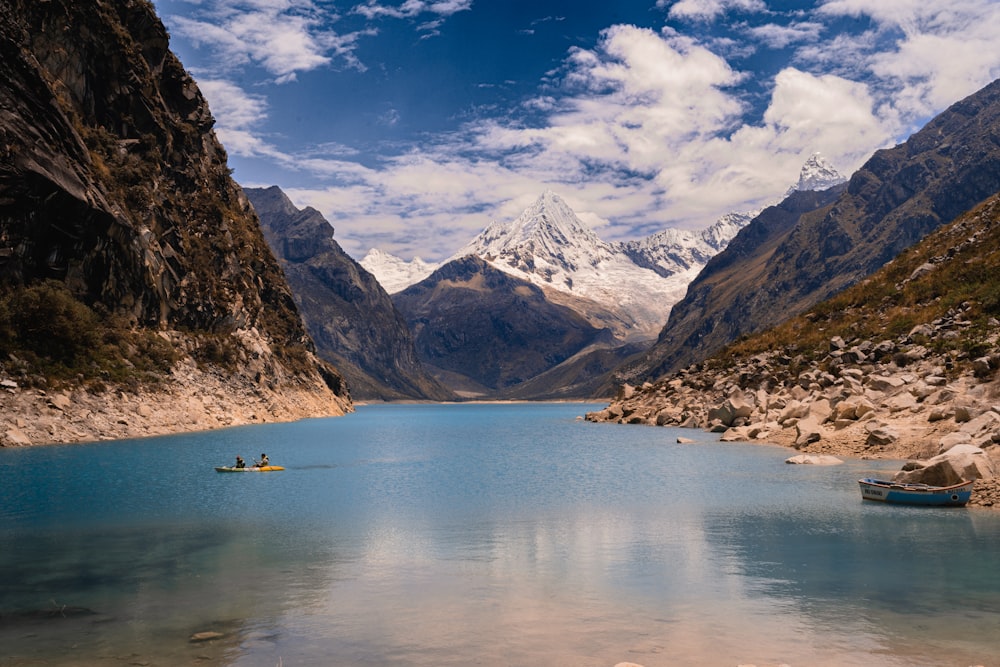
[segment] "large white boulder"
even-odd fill
[[[982,449],[966,444],[958,444],[945,452],[926,461],[912,461],[907,463],[900,472],[893,477],[894,481],[922,483],[937,486],[945,486],[964,481],[993,478],[997,475],[993,462]]]
[[[806,454],[800,454],[789,458],[784,461],[788,464],[825,465],[834,465],[843,464],[842,460],[834,456],[828,455]]]

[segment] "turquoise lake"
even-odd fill
[[[898,470],[900,462],[849,460],[837,467],[787,466],[790,450],[765,445],[727,444],[699,431],[586,423],[580,416],[603,405],[563,404],[362,405],[350,416],[138,440],[0,450],[0,665],[465,666],[494,665],[611,667],[625,661],[652,667],[668,665],[1000,665],[1000,513],[972,508],[909,508],[862,502],[856,479]],[[285,472],[219,475],[213,466],[230,465],[238,453],[250,462],[264,452]],[[193,634],[216,632],[219,638],[195,643]],[[679,435],[698,440],[695,444],[676,444]]]

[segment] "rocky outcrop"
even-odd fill
[[[424,370],[417,357],[413,340],[404,318],[375,278],[344,252],[333,237],[334,229],[320,213],[312,208],[298,209],[278,187],[245,190],[260,218],[265,237],[282,264],[291,290],[321,357],[333,363],[347,379],[353,398],[361,400],[398,400],[402,399],[453,400],[455,395],[436,381]]]
[[[84,387],[98,395],[120,388],[134,392],[156,386],[168,393],[176,364],[194,363],[208,373],[231,379],[235,396],[245,382],[277,400],[285,392],[309,397],[316,414],[343,414],[351,402],[338,371],[317,359],[279,265],[265,243],[252,207],[229,175],[225,152],[212,131],[214,120],[197,86],[169,50],[167,33],[148,0],[125,0],[113,3],[13,0],[0,6],[0,221],[0,304],[4,325],[0,330],[0,376],[23,387],[76,389]],[[46,327],[31,319],[44,312]],[[278,417],[261,409],[258,419]]]

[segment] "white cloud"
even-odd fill
[[[288,0],[229,0],[197,14],[197,18],[182,16],[167,17],[171,28],[191,41],[195,46],[208,45],[216,54],[216,69],[223,71],[254,62],[273,74],[279,83],[293,81],[298,73],[329,65],[334,55],[353,67],[364,68],[354,55],[356,44],[361,37],[376,34],[372,29],[340,34],[326,27],[336,18],[326,14],[311,2],[292,2]]]
[[[769,47],[776,49],[782,49],[792,44],[799,43],[813,43],[818,39],[823,29],[823,23],[807,22],[793,23],[789,25],[769,24],[749,28],[748,32]]]
[[[351,12],[365,16],[369,20],[382,17],[399,18],[411,18],[426,14],[432,14],[442,17],[447,17],[459,12],[470,10],[472,6],[472,0],[443,0],[430,2],[423,0],[407,0],[399,5],[388,5],[382,4],[377,0],[369,0],[364,4],[355,6]]]
[[[267,102],[263,96],[251,95],[232,83],[224,80],[207,79],[199,81],[199,87],[217,121],[216,133],[226,148],[229,154],[250,157],[268,154],[271,150],[260,138],[254,135],[254,128],[267,119]]]
[[[763,0],[657,0],[656,6],[662,8],[670,6],[668,14],[671,18],[679,19],[712,20],[732,10],[754,13],[765,12],[767,8]]]
[[[351,190],[359,199],[350,204],[339,188],[295,191],[298,201],[332,213],[342,241],[360,255],[373,245],[401,255],[441,259],[477,233],[491,218],[512,219],[547,186],[558,190],[590,224],[603,226],[608,239],[635,238],[636,226],[648,231],[670,225],[702,228],[727,211],[749,209],[779,195],[793,183],[804,160],[817,150],[841,168],[854,168],[873,149],[890,139],[892,126],[876,118],[866,86],[848,80],[787,69],[776,77],[770,103],[759,123],[742,125],[738,121],[745,110],[734,88],[743,75],[696,42],[669,31],[658,33],[626,25],[607,29],[597,49],[572,51],[562,75],[564,85],[575,91],[572,96],[546,100],[534,109],[552,109],[541,126],[518,127],[491,121],[468,125],[463,131],[365,174],[367,188]]]
[[[882,42],[871,40],[858,47],[856,52],[864,65],[878,80],[877,87],[884,90],[885,104],[891,104],[900,115],[921,122],[945,106],[969,94],[1000,75],[1000,61],[997,37],[1000,32],[1000,4],[992,0],[955,0],[948,2],[928,2],[924,0],[881,0],[877,3],[860,0],[830,0],[820,7],[819,14],[828,16],[870,17],[878,26]]]

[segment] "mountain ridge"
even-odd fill
[[[351,409],[350,397],[336,369],[317,358],[279,266],[267,246],[252,208],[230,175],[225,151],[212,132],[214,120],[201,92],[169,48],[169,37],[149,1],[131,0],[93,5],[59,0],[40,2],[11,0],[0,6],[0,50],[5,66],[0,73],[0,335],[0,373],[19,410],[30,410],[31,418],[11,423],[14,413],[5,411],[0,436],[19,444],[152,433],[342,413]],[[117,414],[128,402],[116,394],[176,395],[188,409]],[[78,416],[72,396],[83,391],[105,397],[103,413],[84,428],[70,419]],[[44,408],[60,391],[69,397],[55,416]]]
[[[1000,188],[1000,80],[948,108],[901,145],[876,152],[850,179],[832,202],[811,211],[803,211],[792,224],[784,224],[776,236],[751,223],[728,246],[708,263],[705,270],[690,286],[686,298],[676,304],[655,345],[639,360],[619,370],[616,383],[660,376],[713,353],[735,338],[763,329],[804,310],[870,274],[938,226],[953,219]],[[760,237],[760,247],[754,247],[753,238]]]
[[[259,216],[265,237],[282,264],[287,280],[320,356],[336,365],[347,381],[353,397],[360,400],[451,400],[456,397],[425,372],[417,358],[412,337],[404,319],[380,284],[344,251],[334,238],[334,229],[320,212],[310,207],[299,210],[279,187],[244,189]]]

